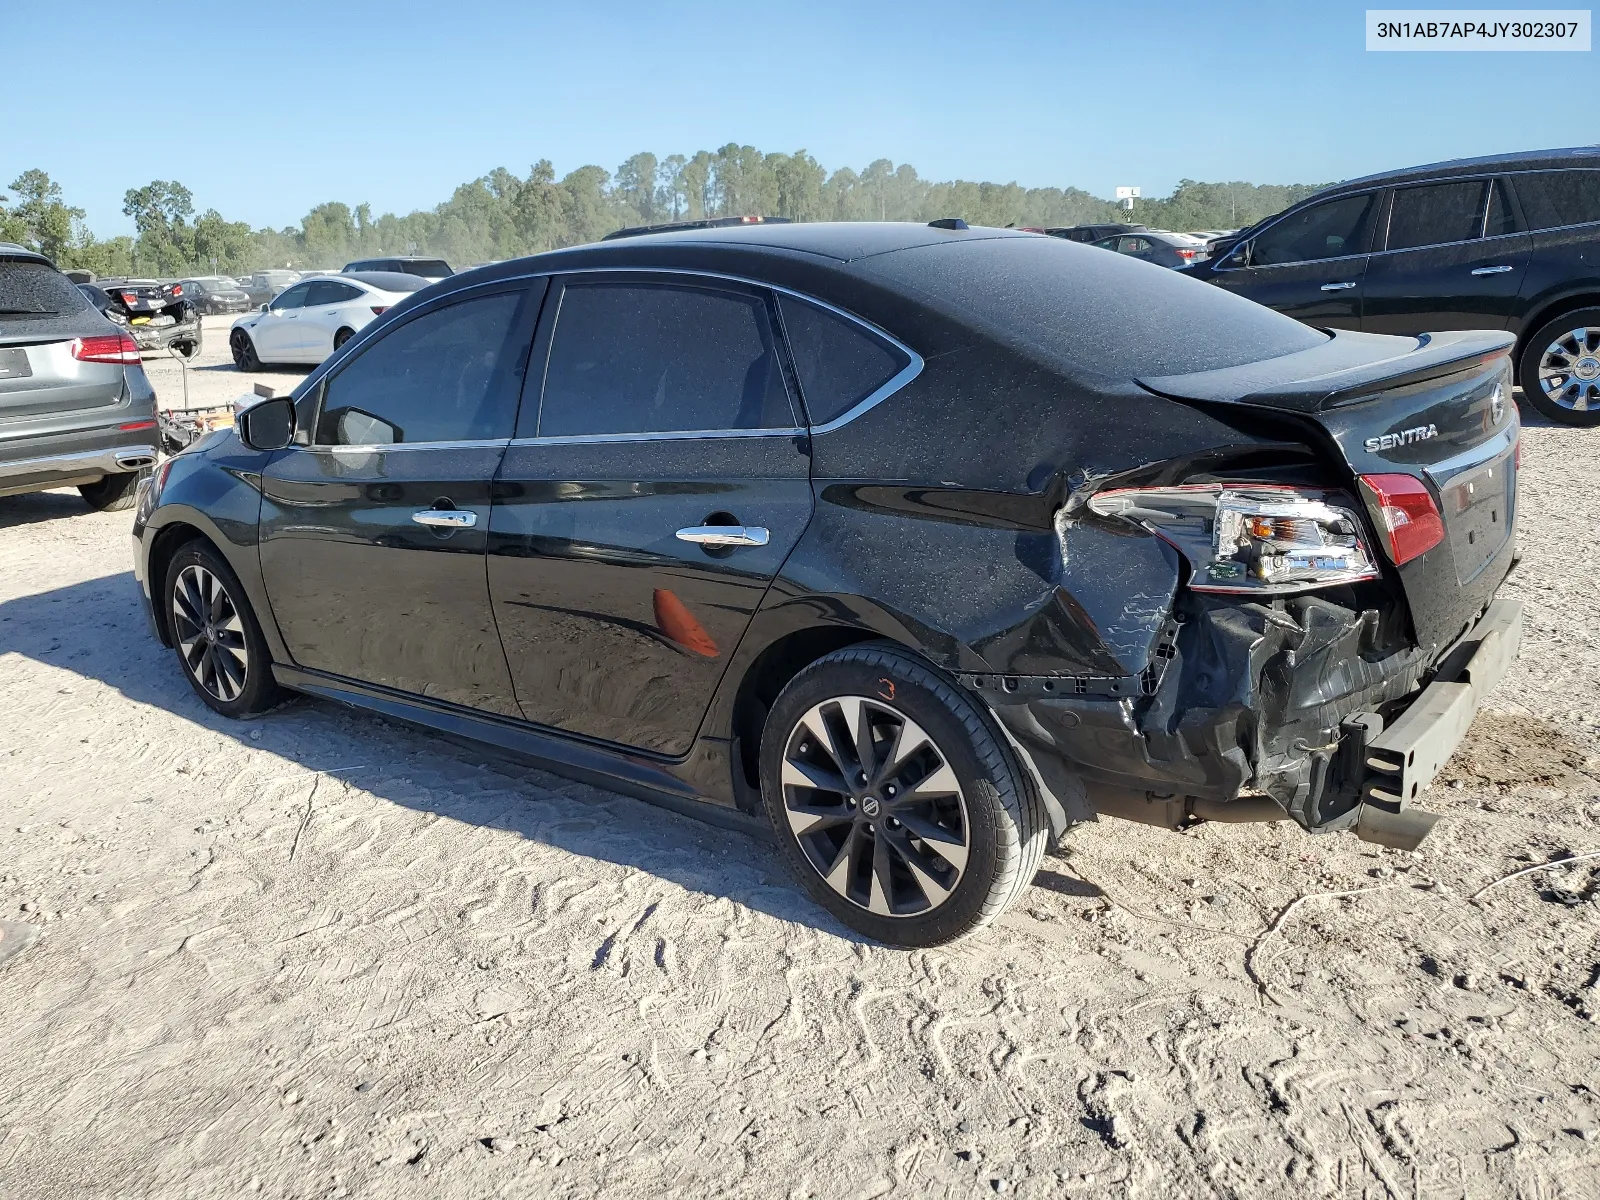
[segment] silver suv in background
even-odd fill
[[[138,482],[155,462],[158,436],[154,389],[142,368],[138,346],[130,334],[111,323],[48,258],[13,244],[0,242],[0,496],[75,485],[89,506],[102,511],[132,508]]]

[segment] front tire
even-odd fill
[[[1600,425],[1600,308],[1585,308],[1561,315],[1538,329],[1527,339],[1520,357],[1518,375],[1524,396],[1535,409],[1554,422],[1577,426]]]
[[[96,511],[107,512],[123,511],[134,507],[137,499],[137,486],[140,481],[149,477],[151,471],[147,468],[136,472],[123,472],[104,476],[94,483],[79,485],[78,489],[85,502]]]
[[[202,701],[219,714],[236,719],[260,714],[278,704],[284,695],[272,675],[270,653],[258,621],[235,573],[215,550],[198,539],[180,548],[169,564],[161,596],[174,647],[185,677]]]
[[[943,673],[898,647],[872,643],[835,652],[806,667],[783,689],[766,720],[761,747],[762,801],[786,861],[811,896],[848,926],[878,941],[905,947],[933,946],[955,940],[993,921],[1032,881],[1046,848],[1048,820],[1032,781],[988,714]]]
[[[230,336],[230,348],[235,365],[240,371],[252,372],[259,371],[263,366],[249,335],[245,330],[235,329]]]

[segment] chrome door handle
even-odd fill
[[[769,531],[763,527],[729,526],[720,525],[688,527],[678,530],[675,537],[689,543],[717,547],[746,546],[766,546],[769,540]]]
[[[1324,292],[1331,292],[1351,289],[1356,287],[1356,283],[1352,282],[1334,282],[1322,284],[1320,290]]]
[[[471,511],[452,509],[428,509],[415,512],[411,518],[413,522],[425,526],[454,529],[475,527],[477,520],[477,514]]]
[[[1476,268],[1471,271],[1471,275],[1476,276],[1483,276],[1510,272],[1514,270],[1514,267],[1510,265],[1494,265]]]

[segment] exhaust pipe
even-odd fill
[[[152,466],[156,461],[156,456],[153,450],[146,448],[116,451],[115,459],[119,467],[130,470]]]

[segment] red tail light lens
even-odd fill
[[[385,305],[378,306],[370,306],[372,312],[376,315],[380,315],[386,311],[389,306]]]
[[[1181,258],[1187,261],[1193,260],[1196,254],[1196,250],[1185,248],[1175,248],[1175,253]]]
[[[125,432],[134,431],[138,431],[156,428],[158,423],[154,420],[146,420],[142,421],[125,423],[118,426],[119,430]]]
[[[1385,538],[1391,560],[1398,566],[1417,557],[1441,543],[1444,536],[1442,517],[1430,491],[1420,479],[1404,474],[1373,474],[1360,476],[1368,503],[1380,532]]]
[[[132,306],[137,304],[139,300],[138,294],[131,292],[121,292],[121,298],[126,305]]]
[[[132,337],[126,334],[112,334],[77,338],[72,341],[70,351],[73,358],[85,362],[137,364],[141,361],[138,345]]]

